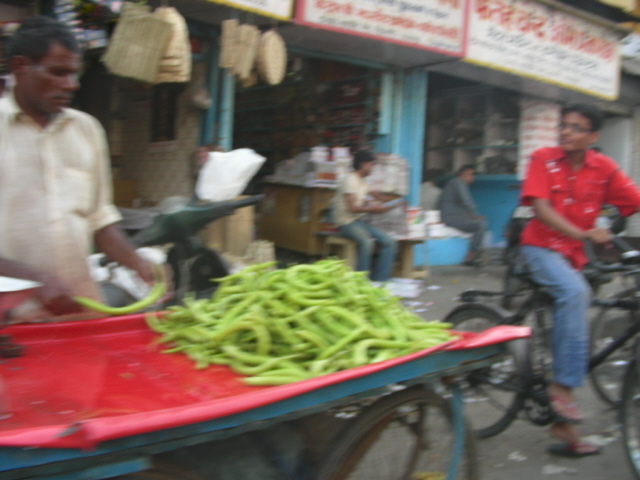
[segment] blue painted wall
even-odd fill
[[[513,209],[517,206],[519,193],[520,182],[516,179],[515,175],[486,175],[488,176],[477,175],[475,181],[470,185],[470,190],[478,208],[480,214],[486,217],[488,225],[488,231],[491,235],[491,246],[496,247],[500,247],[504,246],[504,240],[503,235],[505,227],[512,213]]]
[[[397,154],[408,160],[409,168],[409,192],[407,199],[410,206],[419,206],[420,187],[422,176],[424,149],[424,143],[427,97],[428,75],[425,70],[417,69],[398,72],[394,72],[392,99],[392,103],[389,107],[392,112],[391,129],[386,150]],[[414,247],[415,265],[424,265],[426,257],[423,244]]]

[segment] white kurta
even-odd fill
[[[347,203],[345,198],[345,194],[353,194],[355,205],[359,207],[364,204],[369,191],[369,187],[364,178],[354,171],[343,178],[338,187],[334,199],[334,221],[336,225],[340,226],[349,224],[356,220],[364,215],[363,213],[351,213],[348,209]]]
[[[12,98],[0,98],[0,256],[29,265],[57,276],[70,284],[76,294],[100,299],[97,287],[91,279],[85,258],[92,252],[94,232],[121,219],[112,202],[112,189],[107,145],[104,131],[98,121],[89,115],[73,109],[66,109],[44,128],[22,112]]]

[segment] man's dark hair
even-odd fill
[[[81,50],[73,34],[69,28],[63,24],[46,16],[34,16],[23,21],[21,25],[12,36],[9,41],[6,52],[8,58],[16,56],[23,56],[28,58],[34,62],[39,62],[48,52],[51,46],[56,43],[73,52],[77,53]]]
[[[561,117],[563,117],[567,114],[572,113],[578,114],[588,119],[591,125],[591,131],[594,132],[600,131],[604,122],[604,113],[597,107],[590,104],[571,104],[563,107],[561,111]]]
[[[352,164],[355,171],[359,170],[362,164],[369,162],[374,162],[375,158],[373,154],[368,150],[361,149],[357,151],[354,155]]]
[[[455,175],[458,176],[468,170],[471,170],[475,172],[475,167],[472,165],[468,164],[462,166],[457,170]]]

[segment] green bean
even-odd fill
[[[335,344],[321,352],[318,356],[318,360],[320,360],[331,357],[334,354],[338,352],[352,342],[365,333],[366,329],[361,327],[354,330]]]
[[[241,380],[249,385],[273,385],[297,381],[368,363],[379,362],[445,342],[453,338],[448,326],[440,323],[428,324],[408,311],[384,289],[371,286],[363,272],[351,272],[341,260],[324,260],[312,265],[296,265],[284,270],[267,271],[274,264],[262,264],[221,279],[218,290],[211,300],[186,299],[184,307],[174,307],[160,319],[154,316],[146,317],[149,327],[161,334],[160,342],[169,343],[169,348],[164,351],[186,353],[201,369],[213,364],[227,365],[239,374],[250,376]]]
[[[162,297],[166,291],[166,283],[163,281],[158,281],[153,286],[148,295],[142,299],[129,305],[121,307],[114,307],[106,305],[88,297],[78,296],[73,297],[77,303],[85,307],[98,312],[110,315],[122,315],[134,313],[144,309],[158,302]]]

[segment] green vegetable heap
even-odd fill
[[[273,385],[284,384],[396,357],[431,347],[456,338],[447,330],[451,325],[439,322],[426,322],[405,309],[399,301],[382,288],[374,287],[363,272],[354,272],[339,260],[323,260],[310,265],[302,264],[283,269],[271,270],[275,262],[255,265],[220,280],[220,284],[211,300],[186,300],[184,306],[173,307],[159,318],[152,314],[147,316],[149,327],[163,335],[161,341],[173,344],[166,352],[183,352],[196,362],[196,368],[204,368],[211,364],[228,365],[239,374],[248,375],[242,380],[249,385]]]

